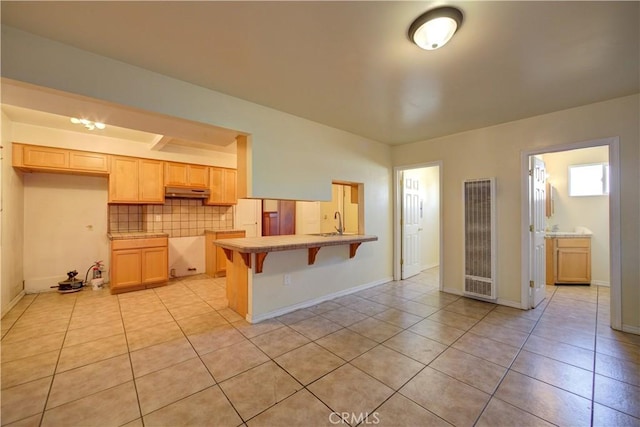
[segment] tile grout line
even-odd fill
[[[57,374],[57,370],[60,360],[65,341],[68,333],[68,329],[77,303],[77,295],[73,294],[74,298],[73,307],[69,316],[62,341],[52,375],[51,380],[47,394],[41,414],[39,424],[37,425],[42,425],[46,411],[47,411],[47,405],[49,401],[53,387]],[[29,306],[30,307],[40,295],[39,293],[38,295],[32,302]]]
[[[518,351],[515,355],[491,394],[489,399],[480,412],[473,424],[475,426],[479,421],[483,414],[486,410],[491,400],[495,398],[501,400],[497,397],[495,395],[508,374],[512,369],[512,367],[518,357],[523,350],[526,343],[533,333],[534,330],[542,318],[555,294],[556,290],[554,290],[543,310],[528,334],[522,345],[519,347]],[[504,402],[515,407],[537,418],[553,424],[552,422],[543,418],[524,409],[507,402]]]
[[[592,381],[591,404],[590,423],[592,427],[594,425],[595,407],[596,374],[597,354],[597,330],[598,326],[599,306],[600,289],[596,287],[596,312],[595,319],[594,342],[594,355],[592,369]]]
[[[171,312],[161,297],[154,289],[154,293],[158,298],[170,315],[178,327],[196,355],[196,356],[205,368],[213,380],[214,381],[214,385],[190,394],[166,405],[156,409],[148,414],[147,415],[151,414],[166,407],[188,398],[207,389],[217,386],[229,404],[233,409],[243,423],[244,425],[246,422],[240,414],[235,406],[224,391],[215,377],[206,364],[202,359],[202,356],[196,349],[181,325]],[[236,330],[237,329],[227,318],[223,316],[213,307],[199,295],[185,284],[185,286],[201,300],[210,307],[219,315],[231,326]],[[141,414],[141,418],[143,421],[143,427],[144,427],[144,418]],[[240,374],[239,373],[229,378],[232,378]],[[184,279],[179,281],[181,282],[185,280]]]
[[[124,318],[122,314],[122,307],[119,295],[116,295],[116,299],[118,306],[118,311],[120,315],[120,321],[122,322],[123,330],[125,341],[127,348],[127,354],[129,361],[133,385],[136,396],[136,400],[140,416],[140,420],[143,427],[144,427],[144,420],[142,412],[140,400],[136,380],[135,373],[133,369],[133,362],[131,356],[131,352],[127,333],[127,329],[124,323]],[[128,422],[135,421],[136,420],[132,420]]]

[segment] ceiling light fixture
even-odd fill
[[[409,38],[417,45],[421,48],[427,50],[435,50],[445,45],[453,36],[460,27],[463,20],[463,14],[459,9],[452,7],[445,6],[429,10],[417,18],[411,25],[409,29]]]
[[[73,117],[71,118],[70,119],[71,123],[76,124],[80,124],[84,126],[85,128],[89,130],[100,129],[100,130],[105,129],[106,125],[103,123],[99,122],[95,122],[85,119],[80,119]]]

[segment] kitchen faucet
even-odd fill
[[[344,231],[342,222],[342,218],[340,212],[338,211],[336,211],[334,215],[334,219],[338,219],[338,227],[334,227],[337,231],[339,235],[342,235]]]

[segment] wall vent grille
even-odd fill
[[[497,298],[495,274],[496,274],[496,260],[495,253],[496,243],[495,229],[496,195],[495,177],[486,179],[465,180],[463,184],[464,208],[464,295],[472,297],[493,300]]]

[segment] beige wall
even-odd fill
[[[595,147],[593,148],[573,150],[542,155],[549,176],[548,181],[555,187],[554,198],[554,214],[546,220],[549,230],[556,224],[560,231],[573,231],[576,226],[586,227],[592,231],[591,246],[592,283],[600,285],[609,286],[610,282],[609,259],[610,250],[609,235],[609,196],[570,197],[568,189],[568,167],[571,165],[597,163],[605,163],[609,162],[608,147]]]
[[[107,179],[102,177],[93,177],[40,173],[33,173],[24,175],[24,261],[25,291],[30,292],[51,291],[50,287],[65,279],[68,271],[77,270],[80,278],[84,281],[85,273],[94,261],[102,260],[109,269],[109,241],[107,237]]]
[[[12,153],[11,140],[12,124],[6,115],[2,113],[1,139],[2,153],[1,180],[2,184],[1,191],[2,203],[0,232],[1,238],[0,246],[2,254],[0,259],[1,265],[1,298],[2,316],[10,308],[12,301],[21,294],[23,287],[23,249],[24,245],[23,236],[23,185],[21,175],[15,172],[11,165]]]
[[[621,174],[621,209],[622,239],[621,243],[622,321],[626,329],[640,331],[640,284],[639,258],[640,216],[639,137],[640,121],[639,95],[621,98],[444,137],[395,147],[392,152],[394,166],[400,166],[437,161],[443,161],[443,204],[444,250],[443,257],[445,285],[462,292],[462,208],[461,183],[466,178],[497,177],[498,257],[498,295],[500,300],[519,304],[521,297],[521,219],[522,183],[521,156],[523,151],[530,151],[577,142],[617,136],[620,140]]]

